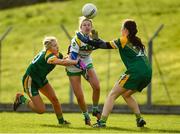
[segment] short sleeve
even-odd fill
[[[113,42],[115,45],[116,46],[119,48],[124,48],[128,41],[127,37],[121,37],[113,41]]]
[[[48,59],[49,59],[53,60],[58,59],[57,56],[55,56],[52,52],[48,51],[47,51],[45,56],[45,60],[47,63]]]
[[[119,40],[119,44],[122,44],[120,45],[123,49],[124,48],[128,41],[127,37],[123,37],[123,35]]]

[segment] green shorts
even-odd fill
[[[135,90],[141,92],[151,81],[152,74],[150,73],[148,73],[143,75],[141,74],[142,75],[138,74],[123,74],[121,77],[118,82],[119,82],[120,87],[122,87],[128,90]]]
[[[24,92],[28,94],[29,98],[30,97],[34,96],[39,95],[39,91],[38,90],[48,83],[48,80],[46,79],[42,81],[41,79],[36,77],[36,79],[34,79],[29,75],[25,74],[23,77],[22,82],[24,90]]]
[[[84,71],[73,72],[69,71],[66,69],[67,75],[70,76],[77,76],[84,75]],[[87,69],[89,70],[89,69],[93,68],[93,64],[91,63],[87,65]]]

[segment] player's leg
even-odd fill
[[[98,121],[99,120],[101,116],[100,111],[98,107],[99,100],[100,96],[100,84],[95,71],[92,67],[91,69],[88,70],[89,82],[93,90],[92,100],[93,102],[92,111],[92,115],[97,117]]]
[[[25,97],[22,93],[18,93],[16,94],[16,98],[14,102],[14,110],[16,111],[20,104],[25,104],[29,107],[35,112],[40,114],[44,113],[45,109],[45,106],[40,96],[37,88],[35,87],[33,81],[32,83],[32,78],[29,76],[25,76],[23,79],[23,87],[26,94],[27,92],[28,97],[29,95],[30,100]]]
[[[143,127],[146,123],[142,117],[141,116],[140,110],[138,104],[135,99],[132,95],[133,94],[137,91],[129,90],[127,90],[127,92],[123,93],[122,96],[126,102],[129,107],[131,108],[134,113],[136,117],[137,126],[139,127]]]
[[[140,110],[138,105],[135,99],[132,95],[133,94],[137,91],[131,90],[127,90],[127,92],[123,93],[122,96],[125,101],[126,101],[127,105],[131,108],[134,113],[139,114],[140,114]]]
[[[45,111],[45,106],[41,97],[39,96],[41,95],[38,95],[30,97],[31,100],[28,104],[29,107],[35,112],[39,114],[43,114]]]
[[[81,84],[81,76],[69,76],[69,78],[71,85],[72,88],[76,97],[76,98],[81,110],[83,113],[85,120],[85,124],[87,125],[91,125],[90,120],[90,119],[87,108],[84,97],[83,90]]]
[[[62,110],[61,105],[52,87],[49,83],[45,84],[40,90],[40,92],[46,96],[51,102],[52,104],[57,117],[59,124],[70,124],[68,121],[64,120]]]
[[[17,93],[15,98],[13,106],[13,110],[16,111],[19,107],[21,104],[26,104],[27,106],[30,101],[29,99],[24,96],[24,93]],[[25,92],[25,88],[29,88],[28,87],[29,76],[28,75],[24,75],[22,80],[22,84]]]
[[[24,104],[29,105],[27,104],[31,101],[30,100],[26,98],[23,94],[24,93],[17,93],[15,98],[13,106],[13,110],[16,111],[19,107],[21,104]]]
[[[115,100],[121,95],[127,91],[128,90],[123,89],[125,88],[120,87],[118,81],[108,95],[104,104],[103,110],[100,121],[97,121],[99,122],[95,124],[94,127],[104,127],[106,126],[106,122],[111,111],[112,111],[114,104]]]
[[[25,104],[35,112],[41,114],[45,112],[45,106],[40,96],[41,95],[32,96],[31,95],[30,100],[25,97],[24,96],[22,93],[17,93],[16,96],[16,98],[14,102],[14,110],[15,112],[20,105],[21,104]]]

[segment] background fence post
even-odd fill
[[[148,44],[148,55],[149,61],[151,65],[151,68],[153,63],[152,62],[153,48],[153,40],[158,34],[163,27],[165,25],[161,24],[155,32],[153,36],[149,39]],[[152,96],[152,83],[150,83],[147,88],[147,105],[149,108],[152,104],[152,98],[151,100]]]
[[[69,87],[69,103],[72,104],[74,103],[73,99],[74,101],[74,95],[73,90],[70,82]],[[63,30],[70,42],[71,42],[72,37],[71,37],[69,33],[63,24],[60,25],[62,30]]]

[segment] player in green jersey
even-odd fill
[[[92,51],[96,48],[92,46],[82,42],[75,36],[71,41],[71,43],[69,49],[69,57],[74,60],[75,60],[79,57],[84,64],[87,68],[87,69],[83,71],[79,68],[75,66],[67,66],[66,68],[67,74],[69,77],[70,82],[73,90],[76,97],[81,110],[84,117],[85,123],[87,125],[91,125],[90,121],[90,117],[88,111],[85,100],[83,90],[81,83],[81,75],[83,75],[87,81],[88,81],[91,86],[93,91],[92,96],[93,105],[92,106],[92,114],[94,117],[95,115],[97,119],[100,119],[100,112],[98,106],[99,99],[100,95],[100,86],[99,81],[96,74],[95,70],[93,66],[91,55]],[[79,29],[81,33],[87,35],[89,37],[93,26],[92,22],[93,21],[84,17],[81,17],[80,20],[79,25]]]
[[[136,117],[137,127],[143,127],[146,123],[142,117],[141,116],[139,107],[136,101],[133,97],[132,95],[137,92],[141,92],[143,88],[144,88],[151,82],[152,72],[151,66],[148,61],[147,57],[145,54],[145,48],[140,39],[136,35],[138,31],[137,32],[137,27],[135,21],[129,19],[124,21],[121,30],[121,38],[109,42],[105,42],[99,39],[95,36],[97,38],[93,40],[92,40],[87,37],[83,36],[81,33],[77,33],[78,38],[87,43],[97,48],[112,49],[119,49],[119,53],[121,58],[127,69],[123,75],[121,77],[116,83],[109,94],[105,102],[102,113],[101,118],[94,126],[95,127],[105,127],[107,119],[113,107],[114,103],[115,100],[121,95],[128,105],[132,110],[134,113]],[[94,34],[94,35],[98,35],[95,31]]]
[[[23,77],[22,82],[24,90],[24,92],[28,95],[30,99],[26,98],[22,93],[18,93],[16,94],[16,98],[14,102],[14,111],[16,111],[18,107],[22,104],[26,104],[29,107],[35,112],[41,114],[45,112],[45,105],[39,93],[39,91],[49,99],[52,104],[59,123],[60,124],[70,124],[68,121],[64,120],[62,111],[60,103],[56,95],[54,90],[48,81],[46,77],[54,68],[57,65],[64,65],[62,66],[74,65],[78,63],[78,61],[76,60],[71,60],[67,58],[66,59],[64,58],[63,60],[63,56],[59,51],[58,43],[56,38],[52,36],[49,36],[44,38],[43,42],[44,48],[33,60],[27,69]]]

